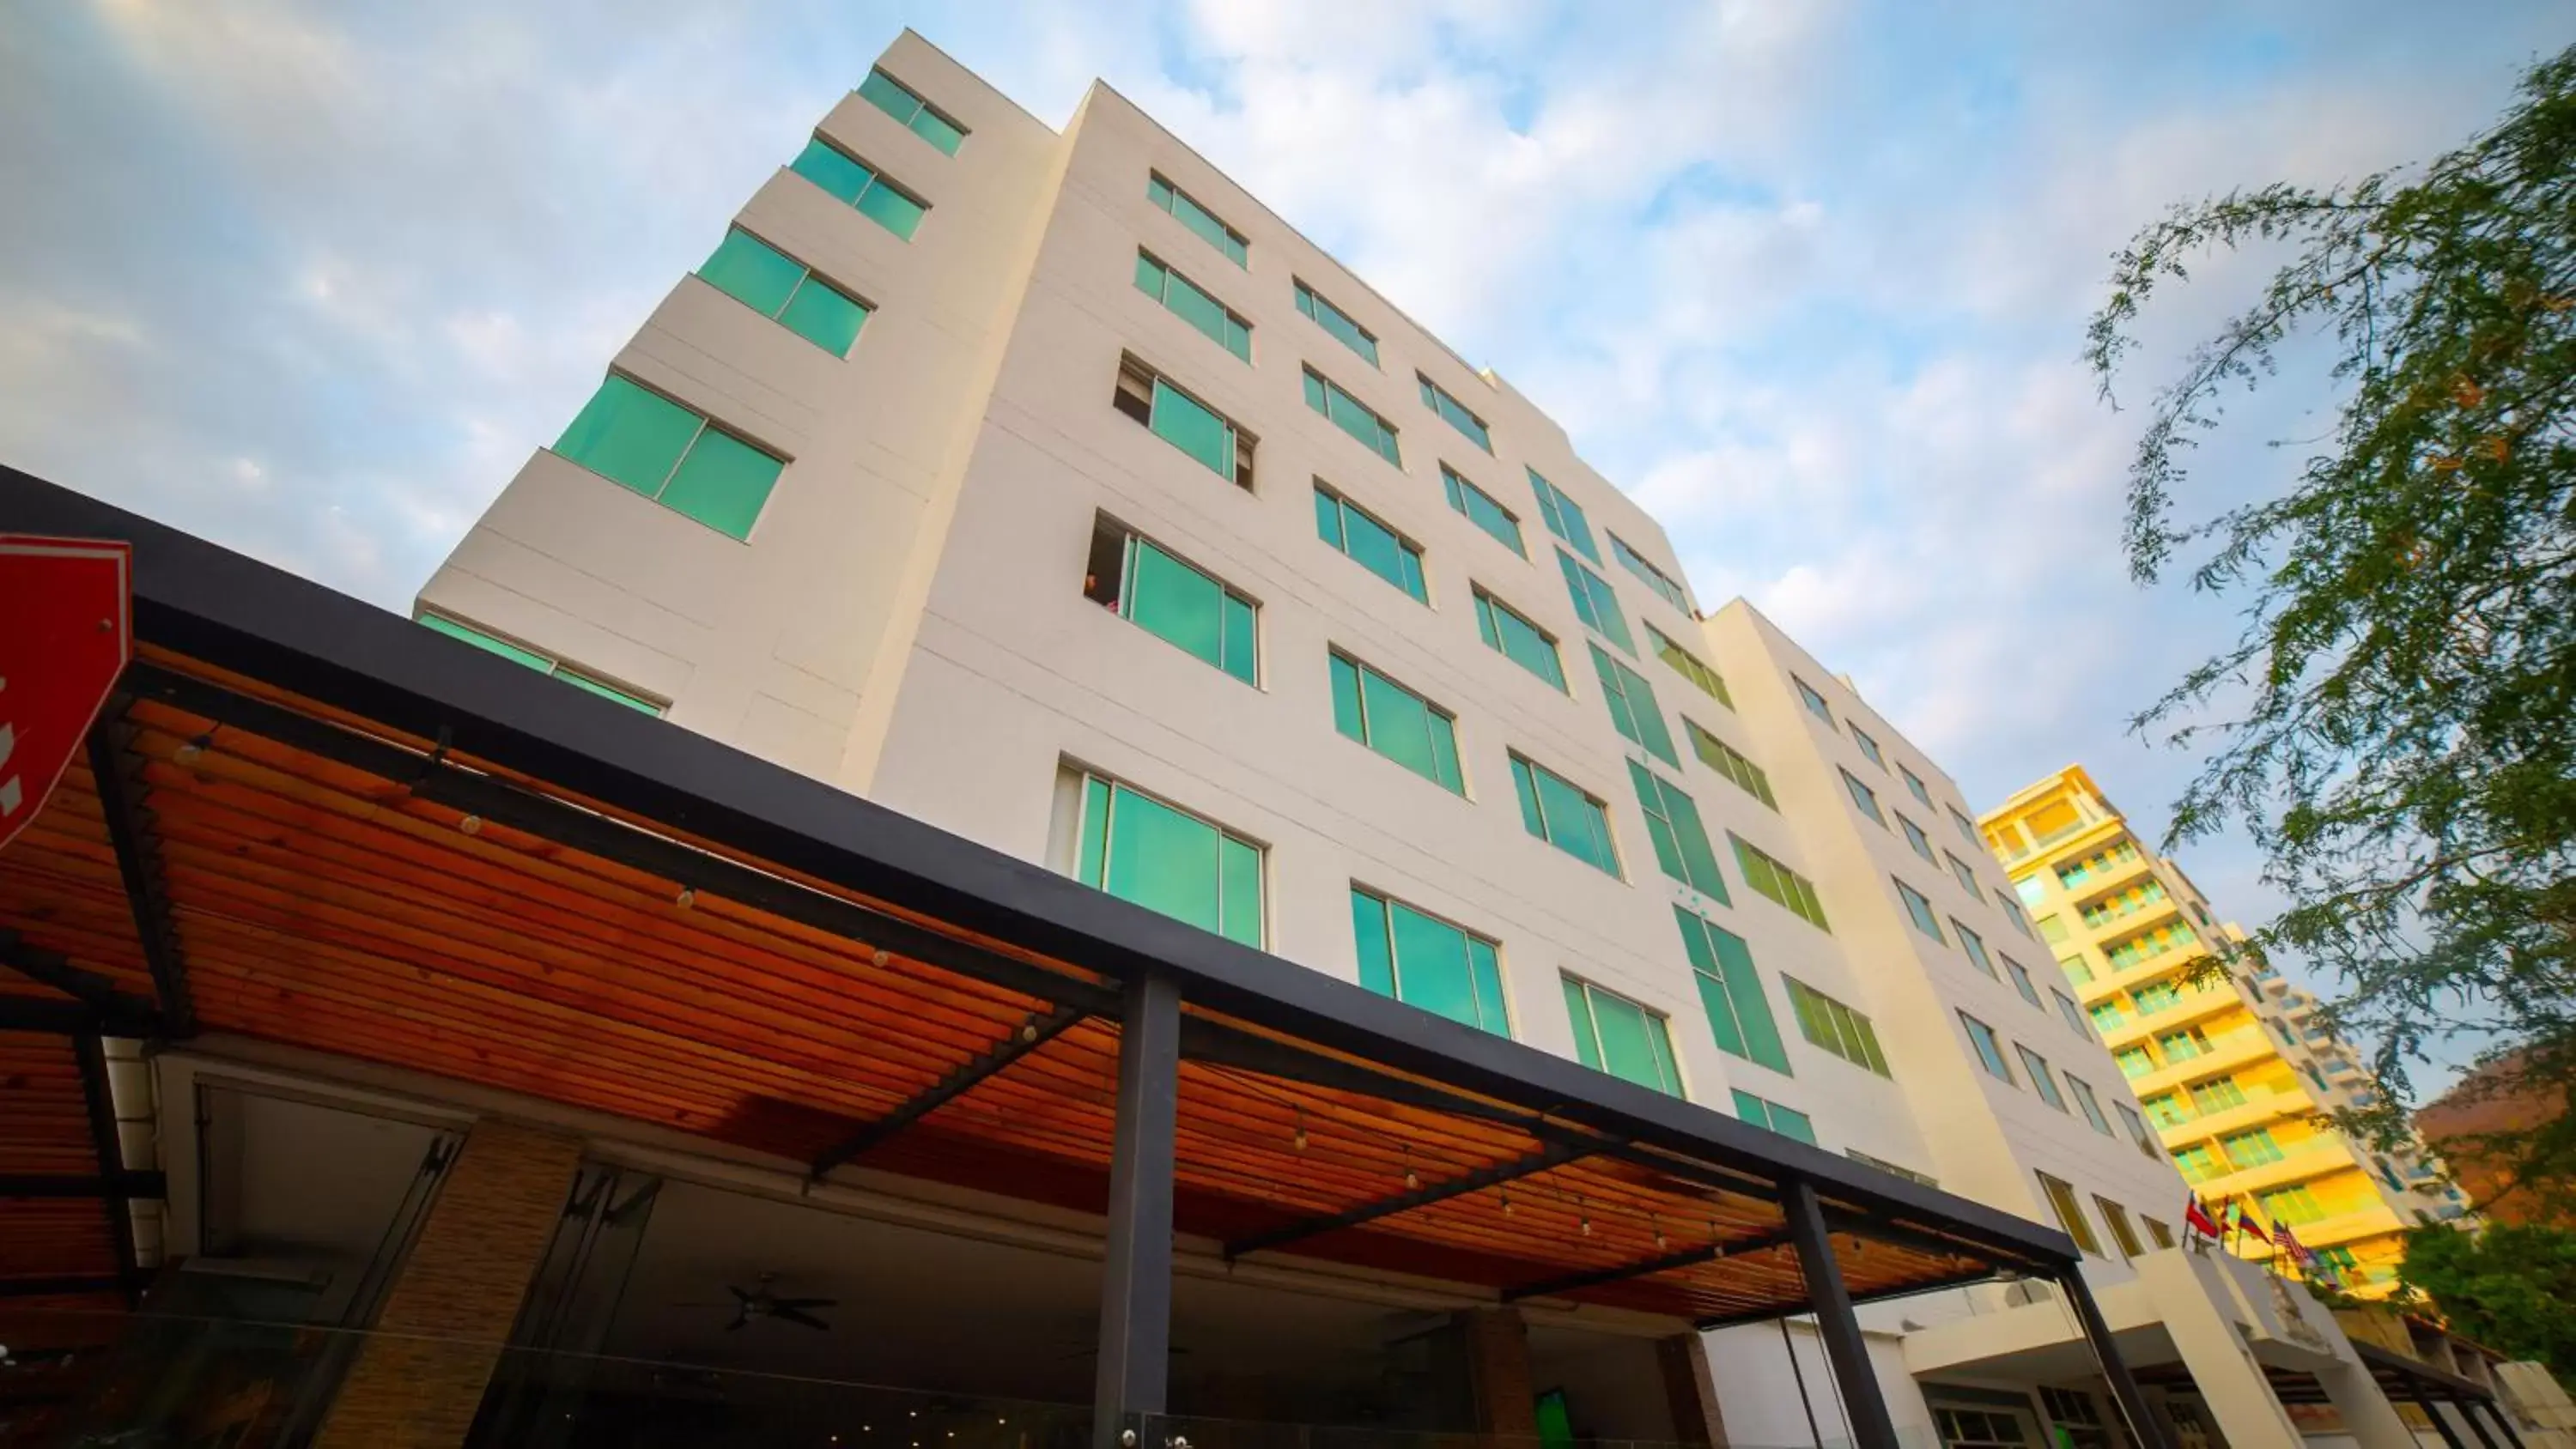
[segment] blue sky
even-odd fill
[[[1055,125],[1104,76],[1474,361],[1492,366],[1565,422],[1587,459],[1665,519],[1704,606],[1745,594],[1841,671],[1950,770],[1978,806],[2065,762],[2083,761],[2120,805],[2157,829],[2191,762],[2128,736],[2125,719],[2230,633],[2231,607],[2129,584],[2116,554],[2120,487],[2137,415],[2104,407],[2075,357],[2112,248],[2169,202],[2277,177],[2324,183],[2438,152],[2490,118],[2527,62],[2576,38],[2565,9],[2548,3],[1992,4],[1737,0],[1705,5],[1445,0],[873,4],[300,0],[69,0],[15,10],[0,46],[0,458],[398,609],[532,449],[553,440],[616,347],[906,22]],[[2258,408],[2202,457],[2207,501],[2272,488],[2300,456],[2267,443],[2322,432],[2315,396]],[[2253,280],[2247,263],[2219,264],[2152,326],[2133,392]],[[2241,840],[2182,854],[2203,889],[2252,924],[2277,907]]]

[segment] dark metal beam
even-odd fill
[[[111,1176],[68,1174],[0,1174],[0,1199],[52,1199],[105,1197],[118,1192],[130,1199],[158,1200],[166,1197],[166,1177],[161,1171],[127,1171]]]
[[[2483,1406],[2502,1432],[2512,1449],[2527,1449],[2524,1443],[2501,1404],[2494,1398],[2476,1401],[2476,1406]],[[2464,1414],[2470,1410],[2464,1407]]]
[[[1523,1110],[1468,1097],[1437,1086],[1383,1073],[1347,1060],[1201,1016],[1189,1016],[1181,1022],[1180,1051],[1184,1058],[1333,1090],[1350,1091],[1405,1105],[1512,1126],[1552,1140],[1589,1140],[1586,1134],[1550,1123]]]
[[[142,761],[128,746],[135,732],[123,719],[131,697],[121,693],[111,697],[87,739],[88,762],[120,872],[138,941],[153,980],[163,1023],[171,1035],[186,1039],[197,1030],[184,953],[168,898],[159,837],[149,809],[143,802]]]
[[[1414,1189],[1341,1212],[1314,1216],[1226,1244],[1222,1251],[1229,1260],[1323,1234],[1357,1226],[1534,1175],[1591,1155],[1591,1149],[1564,1143],[1553,1143],[1527,1156]]]
[[[1129,982],[1124,993],[1118,1067],[1118,1086],[1103,1267],[1094,1399],[1094,1449],[1121,1449],[1122,1432],[1142,1433],[1145,1419],[1164,1413],[1168,1387],[1180,1010],[1180,987],[1168,977],[1148,973]]]
[[[2150,1409],[2079,1269],[2069,1269],[2057,1278],[2058,1285],[2075,1313],[2076,1319],[2112,1391],[2116,1404],[2127,1420],[2131,1439],[2143,1449],[2178,1449],[2165,1422]]]
[[[1089,1012],[1065,1006],[1045,1015],[1032,1015],[1001,1042],[956,1068],[929,1087],[815,1158],[809,1169],[809,1178],[819,1180],[835,1168],[860,1157],[1005,1069],[1088,1017]]]
[[[64,955],[29,945],[14,930],[0,929],[0,965],[75,999],[101,1013],[149,1015],[153,1005],[121,993],[105,975],[74,965]]]
[[[125,1037],[155,1038],[162,1033],[158,1014],[123,1011],[108,1014],[83,1002],[10,995],[0,997],[0,1030],[27,1031],[66,1036],[92,1033]]]
[[[2474,1410],[2475,1401],[2463,1398],[2454,1400],[2460,1419],[2468,1427],[2484,1449],[2503,1449],[2480,1421]]]
[[[1500,1294],[1503,1303],[1564,1293],[1776,1247],[1790,1241],[1786,1231],[1725,1243],[1705,1244],[1614,1267],[1585,1271],[1506,1288]]]
[[[132,1293],[135,1280],[131,1275],[58,1275],[42,1277],[0,1278],[0,1299],[45,1296],[69,1296],[116,1291]]]
[[[1899,1449],[1899,1441],[1847,1289],[1833,1255],[1828,1226],[1814,1186],[1802,1179],[1791,1179],[1783,1196],[1784,1213],[1808,1292],[1808,1297],[1857,1449]]]
[[[1854,1305],[1882,1302],[1986,1282],[1997,1276],[1996,1268],[1982,1264],[1976,1268],[1948,1277],[1910,1284],[1869,1294],[1852,1295]],[[1814,1311],[1812,1304],[1802,1300],[1795,1303],[1703,1318],[1694,1322],[1694,1329],[1705,1332],[1809,1314]]]
[[[138,1270],[129,1199],[121,1185],[125,1175],[122,1150],[102,1037],[88,1033],[73,1040],[94,1155],[107,1188],[99,1200],[109,1229],[119,1275],[130,1276],[126,1288],[129,1304],[140,1301],[136,1283],[130,1279]]]
[[[2409,1391],[2414,1403],[2430,1420],[2444,1442],[2446,1449],[2466,1449],[2464,1442],[2439,1411],[2438,1406],[2420,1387],[2410,1384]]]

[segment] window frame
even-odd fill
[[[1701,913],[1676,902],[1673,910],[1715,1044],[1721,1052],[1787,1076],[1794,1074],[1758,968],[1752,958],[1749,943]],[[1725,1006],[1723,1030],[1718,1006]],[[1758,1019],[1758,1034],[1750,1025]]]
[[[559,655],[470,623],[435,608],[424,606],[415,609],[413,622],[452,639],[523,666],[540,677],[554,679],[657,718],[667,716],[671,702],[567,662]]]
[[[1076,880],[1105,894],[1189,925],[1195,923],[1134,897],[1116,894],[1107,884],[1114,851],[1117,800],[1121,792],[1210,829],[1217,836],[1219,857],[1217,906],[1220,925],[1211,932],[1258,950],[1267,949],[1271,919],[1268,898],[1268,845],[1225,825],[1217,819],[1135,785],[1123,778],[1068,761],[1058,768],[1075,777],[1077,810],[1072,838],[1077,842],[1073,874]],[[1223,929],[1227,908],[1223,864],[1225,843],[1229,841],[1252,852],[1256,906],[1260,917],[1250,938]],[[1108,791],[1107,811],[1101,821],[1096,880],[1091,873],[1094,867],[1091,816],[1095,783]]]
[[[1693,797],[1636,759],[1625,761],[1659,868],[1669,878],[1725,905],[1732,903],[1704,822]],[[1667,835],[1671,841],[1669,859],[1665,843]],[[1650,785],[1654,791],[1652,802],[1648,797]]]
[[[1832,934],[1831,925],[1812,882],[1777,858],[1755,846],[1731,830],[1727,833],[1741,873],[1753,891],[1825,933]],[[1765,879],[1772,881],[1773,889],[1764,889]]]
[[[1586,640],[1604,702],[1615,731],[1632,745],[1678,772],[1681,768],[1680,751],[1649,681],[1644,676],[1603,649],[1598,642]]]
[[[1886,817],[1877,800],[1874,791],[1844,767],[1837,765],[1837,771],[1846,786],[1847,794],[1856,808],[1884,829],[1888,827]]]
[[[1507,751],[1526,834],[1624,883],[1628,879],[1606,801],[1516,749]],[[1560,842],[1546,814],[1544,797],[1537,785],[1542,774],[1585,801],[1598,825],[1597,839],[1609,862],[1605,864]]]
[[[1824,696],[1795,672],[1791,672],[1790,677],[1796,692],[1808,713],[1823,723],[1832,731],[1839,732],[1841,727],[1833,715],[1830,703]]]
[[[1158,170],[1149,169],[1147,195],[1149,203],[1242,268],[1248,269],[1249,238],[1186,190],[1179,186]],[[1202,231],[1181,214],[1178,208],[1184,202],[1226,235],[1227,241],[1221,242]],[[1159,184],[1168,198],[1157,198],[1154,191]]]
[[[1981,936],[1966,926],[1955,916],[1950,916],[1949,923],[1961,949],[1980,972],[1992,979],[2001,980],[1999,974]]]
[[[817,130],[811,133],[807,146],[786,168],[909,245],[916,239],[919,227],[933,207],[930,201],[902,183],[889,178],[883,170]],[[844,199],[815,176],[799,167],[813,148],[818,146],[867,174],[869,180],[851,197]],[[916,212],[905,229],[899,229],[865,204],[872,192],[881,188],[914,208]]]
[[[1470,798],[1464,775],[1463,753],[1457,743],[1457,721],[1455,713],[1365,661],[1340,645],[1329,645],[1328,670],[1339,664],[1353,671],[1354,684],[1351,708],[1356,717],[1357,734],[1343,726],[1342,694],[1337,676],[1333,685],[1336,733],[1464,799]],[[1434,767],[1427,774],[1378,743],[1368,708],[1369,681],[1372,677],[1386,688],[1409,698],[1423,709],[1432,729],[1425,742]],[[1444,763],[1453,777],[1444,779],[1439,772]],[[1446,752],[1439,743],[1445,733]]]
[[[1855,743],[1865,757],[1884,772],[1888,772],[1889,767],[1876,740],[1854,723],[1847,727]]]
[[[1581,624],[1593,633],[1616,645],[1632,658],[1639,657],[1633,635],[1613,589],[1607,580],[1561,547],[1555,550],[1571,604]]]
[[[2019,1084],[2013,1076],[2009,1061],[2003,1054],[2003,1039],[1993,1027],[1963,1009],[1953,1009],[1961,1022],[1972,1047],[1972,1052],[1989,1076],[2017,1089]]]
[[[1648,634],[1648,650],[1701,691],[1732,712],[1736,707],[1720,673],[1647,620],[1638,621]]]
[[[2031,1081],[2035,1094],[2047,1105],[2063,1114],[2071,1115],[2071,1111],[2057,1082],[2054,1071],[2047,1059],[2024,1043],[2016,1041],[2012,1044],[2025,1073]]]
[[[1519,517],[1490,493],[1442,460],[1438,465],[1442,477],[1444,497],[1452,511],[1465,518],[1485,536],[1510,548],[1514,554],[1527,561],[1528,553],[1521,533]],[[1498,531],[1483,520],[1469,502],[1470,494],[1498,516],[1508,532]]]
[[[942,108],[933,105],[916,89],[886,71],[880,66],[871,66],[869,76],[854,88],[854,93],[869,101],[885,114],[945,155],[953,157],[973,132]],[[912,101],[915,110],[911,116],[899,115],[882,96],[869,94],[869,81],[881,79]],[[956,141],[945,144],[919,126],[919,120],[925,114],[956,134]]]
[[[1613,557],[1653,592],[1687,617],[1692,612],[1686,591],[1678,581],[1666,574],[1614,531],[1605,527],[1603,531],[1609,538]]]
[[[1935,808],[1935,803],[1930,796],[1927,784],[1907,766],[1900,761],[1896,767],[1899,775],[1920,804],[1927,809]]]
[[[1309,411],[1328,422],[1335,430],[1400,471],[1404,469],[1400,429],[1382,414],[1323,373],[1311,363],[1301,363],[1302,393]],[[1353,409],[1377,427],[1379,441],[1371,442],[1333,411],[1336,401]]]
[[[1136,289],[1153,298],[1163,310],[1247,365],[1252,364],[1254,324],[1211,291],[1146,247],[1137,247]],[[1213,333],[1172,304],[1170,294],[1174,283],[1195,293],[1223,316],[1220,331]],[[1143,273],[1148,265],[1163,276],[1162,291],[1152,291],[1143,287]],[[1233,340],[1239,331],[1243,344],[1238,351]]]
[[[1682,715],[1684,730],[1694,753],[1704,765],[1777,814],[1780,808],[1765,771],[1742,752],[1688,716]]]
[[[1651,1088],[1683,1101],[1688,1099],[1669,1025],[1668,1015],[1622,993],[1610,989],[1570,971],[1562,971],[1560,980],[1568,1007],[1569,1026],[1573,1029],[1579,1062],[1616,1079]],[[1594,997],[1605,997],[1639,1013],[1649,1028],[1649,1056],[1654,1059],[1661,1082],[1644,1083],[1613,1068],[1598,1025],[1599,1011],[1592,1005]],[[1578,1018],[1574,1008],[1579,1000],[1583,1007]]]
[[[1373,367],[1383,371],[1378,348],[1379,339],[1342,309],[1301,277],[1291,275],[1296,310]],[[1318,313],[1327,312],[1368,345],[1364,349],[1337,330]]]
[[[1572,547],[1597,568],[1602,562],[1587,515],[1577,502],[1532,467],[1525,464],[1525,472],[1532,485],[1533,496],[1537,500],[1542,522],[1547,532],[1562,543]]]
[[[793,459],[716,419],[711,413],[687,403],[624,372],[612,369],[548,452],[563,461],[722,536],[748,544]],[[621,384],[646,398],[694,417],[696,425],[650,490],[605,471],[567,449],[575,431],[612,384]],[[778,465],[740,533],[669,501],[667,496],[691,457],[711,432]]]
[[[1429,378],[1426,372],[1416,371],[1422,401],[1426,407],[1489,455],[1494,456],[1490,424],[1451,393]]]
[[[2097,1095],[2089,1083],[2070,1072],[2062,1072],[2070,1094],[2075,1098],[2089,1124],[2101,1134],[2116,1141],[2116,1134],[2108,1118],[2104,1113]]]
[[[1259,439],[1227,413],[1211,405],[1202,396],[1172,380],[1172,375],[1132,352],[1122,352],[1113,389],[1112,408],[1145,428],[1148,434],[1246,493],[1254,492]],[[1168,393],[1221,423],[1231,447],[1233,467],[1228,471],[1219,469],[1155,424],[1164,393]],[[1146,384],[1141,398],[1129,386],[1137,381]]]
[[[1781,978],[1802,1038],[1826,1053],[1892,1082],[1892,1072],[1869,1016],[1783,972]]]
[[[1916,891],[1899,877],[1890,877],[1900,894],[1900,900],[1917,931],[1945,947],[1950,943],[1941,931],[1938,916],[1927,897]]]
[[[2043,1171],[2034,1171],[2042,1185],[2043,1196],[2050,1204],[2062,1227],[2083,1253],[2096,1257],[2105,1257],[2100,1244],[2082,1210],[2075,1185]]]
[[[1321,478],[1312,480],[1317,506],[1318,538],[1339,554],[1418,603],[1431,607],[1425,549],[1417,541]],[[1405,577],[1389,578],[1349,547],[1349,516],[1354,514],[1392,539],[1400,561],[1398,572]],[[1322,535],[1323,510],[1327,501],[1334,507],[1336,537]]]
[[[1479,635],[1488,648],[1568,697],[1572,694],[1562,663],[1562,642],[1551,632],[1481,584],[1471,580],[1471,593],[1478,615]],[[1535,669],[1505,647],[1501,616],[1506,616],[1526,629],[1546,646],[1546,654],[1551,666],[1547,673]]]
[[[738,221],[728,226],[726,237],[708,259],[690,274],[706,285],[835,358],[846,359],[855,348],[876,308],[874,304],[820,274],[813,266]],[[773,312],[763,312],[755,302],[707,275],[707,268],[723,253],[725,244],[738,235],[800,271],[799,277]],[[809,284],[831,294],[858,311],[860,324],[852,330],[850,342],[839,352],[787,320],[787,314]]]
[[[1084,595],[1136,629],[1244,684],[1257,689],[1263,687],[1262,604],[1221,577],[1108,514],[1096,512],[1093,533],[1095,558],[1103,532],[1116,532],[1119,545],[1116,598],[1104,601],[1096,591],[1098,577],[1088,580]],[[1218,657],[1211,659],[1138,617],[1134,608],[1138,550],[1148,548],[1169,563],[1205,579],[1218,589]],[[1231,631],[1226,610],[1229,602],[1243,606],[1251,655],[1243,672],[1231,665]]]
[[[1383,945],[1388,980],[1385,997],[1507,1039],[1516,1039],[1506,966],[1500,941],[1390,894],[1353,881],[1348,889],[1353,900],[1353,922],[1361,986],[1376,992],[1377,987],[1369,981],[1372,963],[1368,948],[1358,944],[1358,902],[1363,898],[1376,904],[1385,933]],[[1404,969],[1401,946],[1404,936],[1397,930],[1396,911],[1401,911],[1461,936],[1470,996],[1478,1018],[1469,1022],[1403,995]],[[1481,945],[1492,965],[1495,1021],[1486,1020],[1484,994],[1486,983],[1479,971],[1476,948]]]

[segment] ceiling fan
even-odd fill
[[[794,1323],[814,1330],[829,1331],[831,1325],[810,1310],[838,1307],[837,1299],[806,1297],[782,1298],[773,1293],[772,1285],[777,1275],[773,1271],[759,1274],[756,1286],[749,1290],[729,1284],[725,1286],[733,1300],[734,1316],[723,1331],[737,1332],[756,1320],[773,1319]],[[687,1304],[682,1307],[716,1307],[720,1304]]]

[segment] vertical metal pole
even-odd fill
[[[2058,1278],[2058,1284],[2076,1313],[2077,1319],[2137,1443],[2144,1449],[2177,1449],[2169,1432],[2148,1406],[2078,1268],[2070,1267]]]
[[[2440,1435],[2448,1449],[2466,1449],[2465,1444],[2456,1432],[2441,1415],[2436,1404],[2424,1393],[2420,1385],[2412,1385],[2411,1396],[2414,1403],[2429,1419]]]
[[[2452,1401],[2460,1417],[2485,1449],[2502,1449],[2495,1439],[2479,1421],[2474,1411],[2474,1401],[2456,1397]]]
[[[1094,1398],[1094,1449],[1120,1449],[1122,1434],[1134,1430],[1141,1438],[1145,1419],[1166,1409],[1171,1289],[1174,1164],[1176,1136],[1179,999],[1178,985],[1166,978],[1142,974],[1125,985],[1122,1015],[1115,1122]]]
[[[2527,1449],[2511,1422],[2510,1417],[2496,1398],[2490,1398],[2481,1401],[2513,1449]]]
[[[1813,1185],[1794,1179],[1785,1185],[1782,1204],[1809,1298],[1850,1425],[1856,1449],[1898,1449],[1899,1442],[1849,1296],[1832,1253],[1830,1235]]]
[[[86,1113],[101,1182],[102,1209],[106,1217],[122,1290],[130,1306],[139,1302],[140,1275],[133,1231],[130,1200],[124,1188],[125,1166],[103,1039],[96,1033],[84,1033],[73,1038],[77,1070],[83,1088]]]

